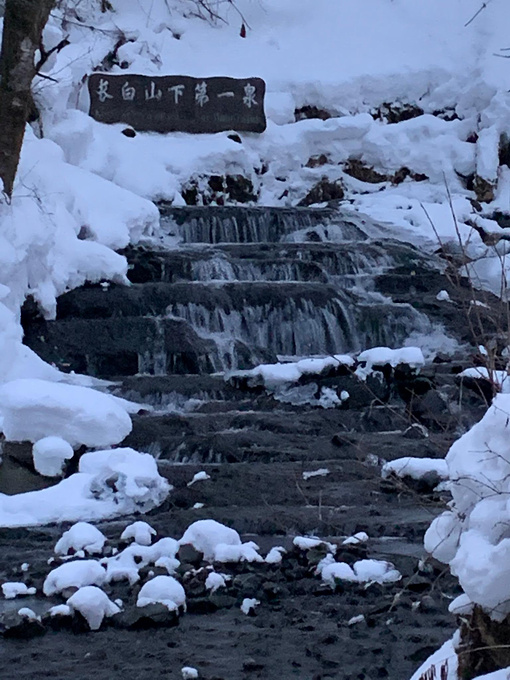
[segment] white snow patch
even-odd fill
[[[357,533],[347,538],[342,541],[342,545],[358,545],[367,542],[370,538],[366,532],[357,532]]]
[[[205,561],[214,561],[216,558],[216,550],[217,546],[221,546],[221,551],[226,551],[227,546],[231,546],[235,549],[242,550],[241,546],[242,544],[241,539],[237,531],[211,519],[197,520],[189,526],[178,543],[181,545],[190,544],[197,550],[203,553]]]
[[[181,668],[181,673],[183,680],[196,680],[199,676],[198,670],[197,669],[193,667],[186,666]]]
[[[207,577],[205,583],[205,587],[212,592],[214,592],[222,587],[226,587],[226,582],[225,575],[212,571]]]
[[[325,545],[330,553],[335,554],[337,549],[336,545],[320,539],[313,537],[308,537],[298,536],[293,539],[293,545],[302,550],[308,550],[312,548],[316,547],[320,545]]]
[[[277,564],[281,563],[283,556],[287,551],[283,547],[279,546],[275,546],[270,550],[265,559],[266,564]]]
[[[260,601],[254,598],[244,598],[241,604],[240,608],[243,613],[247,615],[254,611],[257,606],[260,605]]]
[[[189,487],[199,481],[204,481],[210,479],[210,475],[206,472],[204,471],[200,471],[195,474],[190,482],[187,483],[188,488]]]
[[[2,592],[5,599],[13,599],[20,596],[26,596],[35,595],[36,591],[36,587],[28,587],[25,583],[19,582],[7,582],[2,585]]]
[[[441,481],[449,479],[448,463],[443,459],[422,458],[410,457],[403,457],[393,461],[385,463],[382,468],[381,473],[383,479],[389,478],[392,474],[402,478],[407,477],[417,480],[423,479],[428,474],[435,473]]]
[[[302,476],[305,481],[313,477],[321,476],[326,476],[330,474],[330,472],[328,468],[320,468],[320,469],[313,471],[303,471]]]

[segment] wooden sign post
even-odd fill
[[[234,130],[263,133],[266,127],[264,108],[265,82],[259,78],[237,79],[224,77],[196,78],[185,76],[148,76],[133,74],[94,73],[89,78],[88,86],[90,95],[90,115],[98,121],[106,123],[125,123],[140,131],[206,133]]]

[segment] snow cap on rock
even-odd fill
[[[120,537],[122,541],[128,541],[132,539],[136,544],[144,546],[150,546],[152,542],[152,537],[156,535],[157,531],[146,522],[142,521],[136,521],[125,528]]]
[[[96,560],[77,560],[60,565],[49,573],[44,582],[43,587],[43,591],[46,596],[50,596],[63,591],[69,588],[79,588],[89,585],[101,585],[105,582],[106,571]]]
[[[112,616],[120,612],[120,608],[115,603],[111,602],[107,595],[98,587],[90,585],[79,588],[67,601],[67,604],[72,610],[77,611],[86,619],[91,630],[95,631],[99,629],[104,618]]]
[[[63,468],[66,461],[72,459],[74,455],[74,451],[71,445],[62,438],[54,436],[50,436],[37,440],[34,444],[32,450],[34,467],[41,475],[50,477],[61,476]]]
[[[197,520],[189,526],[183,535],[179,542],[180,545],[191,544],[198,550],[202,552],[206,561],[214,561],[216,548],[220,544],[231,546],[240,546],[242,542],[238,532],[212,519]]]
[[[160,603],[166,606],[170,610],[175,610],[182,606],[185,606],[186,598],[184,589],[180,583],[173,577],[160,575],[146,582],[139,592],[137,602],[137,607],[143,607],[155,603]]]
[[[101,531],[91,524],[86,522],[76,522],[67,532],[66,530],[55,546],[55,553],[58,555],[67,555],[72,551],[75,553],[82,550],[90,554],[94,554],[101,553],[107,539]]]

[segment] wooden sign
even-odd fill
[[[234,130],[239,131],[263,132],[266,127],[264,108],[265,82],[259,78],[236,79],[224,77],[196,78],[185,76],[150,76],[131,74],[94,73],[89,78],[88,86],[90,95],[90,115],[98,121],[106,123],[125,123],[140,131],[206,133]]]

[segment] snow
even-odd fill
[[[274,388],[282,384],[298,382],[302,376],[319,374],[329,368],[334,368],[340,366],[353,366],[354,360],[350,355],[335,355],[328,357],[310,357],[294,362],[271,364],[262,364],[250,370],[242,371],[238,371],[233,375],[251,377],[260,377],[269,389]]]
[[[510,440],[508,436],[510,405],[510,394],[498,394],[482,420],[453,444],[446,457],[449,472],[452,497],[449,509],[432,522],[425,536],[425,548],[439,560],[449,564],[452,572],[457,577],[464,592],[472,602],[481,606],[496,620],[504,618],[510,611],[510,540],[507,533],[509,507],[507,498],[510,491]]]
[[[104,583],[106,575],[105,569],[95,560],[78,560],[63,564],[51,571],[46,578],[43,585],[43,591],[46,596],[57,594],[70,588],[80,588],[84,586],[96,585],[99,586]]]
[[[183,680],[194,680],[198,678],[199,676],[198,670],[193,667],[187,666],[183,667],[182,666],[181,672]]]
[[[437,677],[441,677],[441,669],[446,667],[446,673],[443,680],[458,680],[457,674],[458,660],[456,652],[456,648],[459,642],[459,634],[457,630],[452,639],[448,640],[422,664],[412,676],[410,680],[421,680],[429,674],[432,678]]]
[[[281,563],[283,556],[287,551],[281,546],[274,546],[269,552],[266,556],[265,561],[268,564],[277,564]]]
[[[107,595],[99,588],[92,585],[79,588],[67,601],[67,604],[72,610],[77,611],[86,619],[91,630],[95,631],[99,629],[105,617],[110,617],[120,612],[120,608],[115,603],[111,602]]]
[[[210,479],[210,475],[206,472],[204,471],[200,471],[195,474],[190,482],[187,483],[188,488],[189,487],[199,481],[204,481]]]
[[[144,521],[136,521],[125,528],[120,537],[122,541],[128,541],[132,539],[136,544],[144,546],[150,546],[152,542],[152,537],[157,534],[156,530]]]
[[[320,477],[326,476],[330,473],[328,468],[321,468],[320,469],[313,471],[305,471],[302,473],[302,477],[305,481],[311,478],[319,476]]]
[[[241,604],[240,608],[242,612],[246,615],[250,615],[260,603],[260,601],[254,598],[244,598]]]
[[[450,604],[448,608],[450,612],[456,615],[467,615],[471,613],[473,609],[473,604],[470,599],[466,594],[461,594],[453,600]]]
[[[151,455],[139,453],[129,448],[121,448],[113,450],[96,451],[85,454],[81,457],[79,464],[79,472],[49,488],[10,496],[0,493],[0,526],[8,527],[37,525],[66,521],[97,521],[103,519],[136,512],[144,512],[161,504],[169,493],[170,486],[166,480],[159,475],[156,462]]]
[[[459,375],[462,377],[484,380],[488,380],[496,386],[501,393],[510,393],[510,376],[507,371],[492,369],[489,370],[486,366],[477,366],[464,369]]]
[[[104,545],[107,540],[103,533],[94,526],[86,522],[78,522],[64,533],[55,546],[55,553],[58,555],[67,555],[72,552],[84,551],[90,554],[96,554],[102,552]]]
[[[27,607],[23,607],[18,610],[18,615],[24,618],[26,618],[30,620],[40,621],[40,617],[31,609]]]
[[[393,564],[389,562],[379,560],[371,559],[360,560],[355,562],[352,567],[344,562],[335,562],[330,559],[326,558],[318,564],[317,573],[320,574],[323,581],[334,587],[338,581],[347,581],[361,583],[393,583],[401,579],[400,571],[396,570]]]
[[[35,469],[42,475],[52,477],[61,475],[66,460],[70,460],[74,455],[74,451],[71,445],[62,438],[54,436],[48,436],[36,441],[32,448],[33,460]]]
[[[28,596],[33,595],[37,592],[35,587],[28,587],[25,583],[19,582],[8,582],[3,584],[2,585],[2,592],[5,599],[13,599],[20,596]]]
[[[197,520],[189,526],[178,543],[181,545],[190,544],[197,550],[203,552],[205,561],[215,561],[217,546],[221,546],[224,555],[228,545],[238,550],[239,557],[242,550],[241,546],[242,544],[239,534],[234,530],[212,519]]]
[[[138,595],[137,606],[142,607],[154,603],[160,603],[166,606],[170,610],[176,610],[180,607],[184,607],[186,599],[184,589],[177,580],[170,576],[158,576],[146,582],[142,587]]]
[[[293,539],[293,545],[302,550],[308,550],[316,547],[322,545],[326,546],[327,550],[333,554],[337,551],[337,546],[331,543],[322,540],[317,538],[298,536]]]
[[[441,480],[445,480],[449,479],[448,463],[443,459],[421,458],[409,457],[403,457],[384,464],[381,471],[382,478],[386,479],[392,475],[399,477],[409,477],[416,480],[420,480],[431,474],[435,474]]]
[[[151,564],[165,568],[169,573],[173,573],[179,565],[179,561],[175,557],[179,547],[178,541],[170,537],[164,537],[154,544],[149,546],[145,545],[140,545],[135,542],[130,545],[121,552],[113,556],[106,561],[106,579],[108,583],[126,579],[132,585],[140,579],[139,570]]]
[[[449,293],[445,290],[440,290],[436,296],[436,300],[441,301],[451,301],[451,299]]]
[[[112,397],[84,387],[51,382],[37,379],[18,379],[0,386],[0,416],[2,420],[2,428],[7,440],[36,442],[49,436],[56,436],[62,438],[72,446],[104,447],[119,443],[130,433],[132,425],[130,417],[124,408]]]
[[[48,611],[49,615],[53,617],[56,616],[71,616],[73,612],[70,606],[66,604],[59,604],[61,605],[56,605],[52,607]]]
[[[376,347],[362,352],[358,355],[357,360],[361,365],[356,369],[355,373],[360,379],[365,380],[368,375],[372,372],[374,366],[379,367],[387,365],[395,367],[401,364],[405,364],[412,368],[419,369],[426,363],[422,351],[419,347],[405,347],[397,349],[393,349],[386,347]]]
[[[264,560],[258,552],[259,548],[258,545],[253,542],[249,542],[238,545],[219,543],[215,546],[214,555],[214,561],[226,563],[231,562],[263,562]]]
[[[358,545],[366,542],[370,539],[366,532],[358,532],[353,535],[349,537],[342,541],[342,545]]]
[[[226,580],[224,575],[213,571],[207,577],[205,583],[205,587],[212,592],[214,592],[222,587],[226,587]]]

